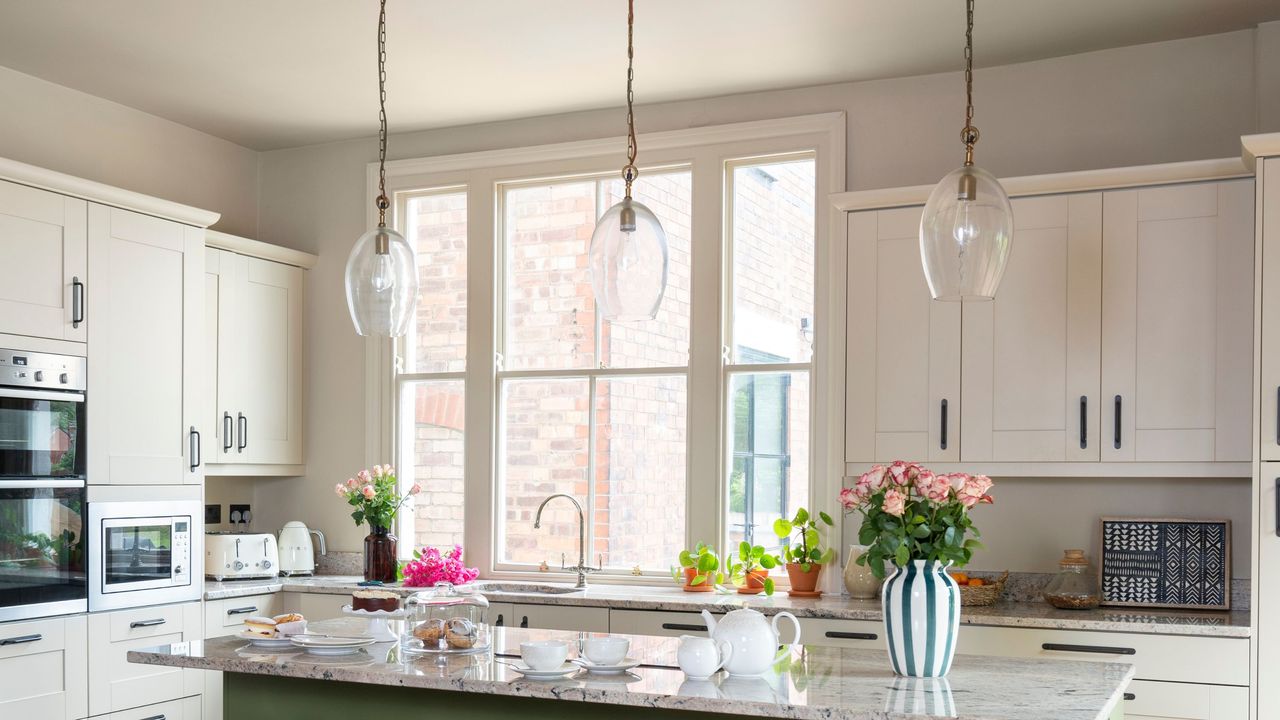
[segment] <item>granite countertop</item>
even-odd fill
[[[521,640],[562,639],[574,644],[579,633],[495,627],[492,653],[450,657],[444,663],[403,653],[396,642],[378,643],[351,656],[317,657],[301,651],[261,651],[236,638],[222,638],[129,651],[129,662],[249,674],[642,707],[740,714],[746,716],[801,719],[890,720],[938,716],[977,720],[1102,720],[1111,716],[1135,672],[1128,664],[958,655],[947,679],[913,679],[894,676],[884,652],[811,646],[796,649],[761,678],[729,678],[721,672],[708,681],[689,680],[675,665],[678,639],[631,635],[631,655],[645,664],[622,676],[596,676],[582,671],[563,680],[527,681],[505,664],[517,659]],[[339,635],[360,634],[364,621],[343,618],[313,623],[311,630]]]
[[[818,599],[794,599],[781,592],[772,597],[711,593],[685,593],[675,586],[595,585],[583,591],[555,595],[537,592],[539,587],[557,586],[553,583],[482,581],[477,584],[491,601],[639,610],[695,612],[705,608],[730,610],[747,604],[767,614],[786,610],[800,617],[851,620],[882,620],[879,600],[855,600],[842,595],[828,595]],[[973,625],[1221,637],[1250,637],[1250,611],[1234,610],[1229,612],[1107,608],[1083,611],[1057,609],[1042,602],[1001,602],[989,607],[963,607],[960,622]],[[359,576],[311,576],[241,581],[205,582],[205,599],[212,600],[282,591],[329,594],[349,594],[360,580]],[[385,588],[408,594],[421,589],[390,585]]]

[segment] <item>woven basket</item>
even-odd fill
[[[997,577],[986,577],[978,575],[973,575],[969,577],[982,577],[986,584],[979,586],[960,585],[961,605],[970,607],[977,606],[989,606],[995,604],[1003,593],[1004,587],[1009,575],[1008,571],[1005,571]]]

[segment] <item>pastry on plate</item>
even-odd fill
[[[445,621],[441,619],[437,618],[428,620],[419,624],[413,631],[413,635],[423,642],[424,647],[433,648],[438,646],[440,640],[445,634]]]
[[[400,596],[392,591],[373,589],[359,589],[352,592],[352,609],[368,611],[397,611],[400,606]]]
[[[474,623],[464,617],[455,617],[448,620],[445,624],[445,639],[449,646],[456,649],[469,649],[475,646],[478,638],[478,629]]]
[[[282,636],[290,636],[304,634],[306,630],[307,625],[305,617],[299,613],[285,613],[274,617],[277,633]]]
[[[267,638],[273,638],[277,637],[277,624],[275,620],[271,618],[252,616],[244,619],[244,624],[247,632],[251,634]]]

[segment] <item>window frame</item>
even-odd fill
[[[637,139],[643,149],[641,173],[686,165],[692,171],[692,281],[689,355],[686,384],[688,399],[685,507],[700,510],[686,513],[686,546],[700,540],[727,538],[727,427],[725,412],[730,371],[741,372],[757,366],[728,364],[723,346],[732,328],[724,324],[729,300],[731,210],[727,196],[733,165],[810,152],[816,163],[815,236],[814,352],[810,362],[799,365],[810,373],[810,506],[833,514],[844,469],[845,248],[842,241],[844,217],[827,199],[845,188],[845,113],[811,115],[643,134]],[[622,137],[394,161],[386,164],[387,194],[457,187],[467,188],[467,363],[463,375],[467,423],[464,442],[466,502],[464,540],[469,563],[479,566],[483,578],[527,578],[546,574],[496,568],[498,530],[502,508],[497,505],[499,410],[496,354],[504,279],[498,263],[503,242],[497,194],[500,186],[543,179],[598,176],[618,166],[625,143]],[[365,457],[370,464],[399,456],[400,383],[396,372],[397,343],[384,339],[365,339]],[[672,374],[669,369],[593,368],[598,375]],[[654,577],[596,576],[596,581],[653,583]],[[366,187],[376,195],[377,163],[367,164]],[[760,371],[787,370],[788,364],[761,366]],[[832,534],[831,544],[843,545],[838,533]],[[369,209],[369,222],[376,222],[376,211]],[[824,580],[835,586],[835,573]]]

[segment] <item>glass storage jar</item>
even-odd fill
[[[407,618],[401,647],[410,652],[462,654],[482,652],[489,650],[491,630],[484,620],[489,604],[486,598],[467,586],[456,586],[447,582],[439,582],[430,590],[414,594],[405,601],[404,608]]]
[[[1077,549],[1064,550],[1064,556],[1060,561],[1060,572],[1044,587],[1043,596],[1047,602],[1055,607],[1065,609],[1093,609],[1099,607],[1100,597],[1097,579],[1090,567],[1083,550]]]

